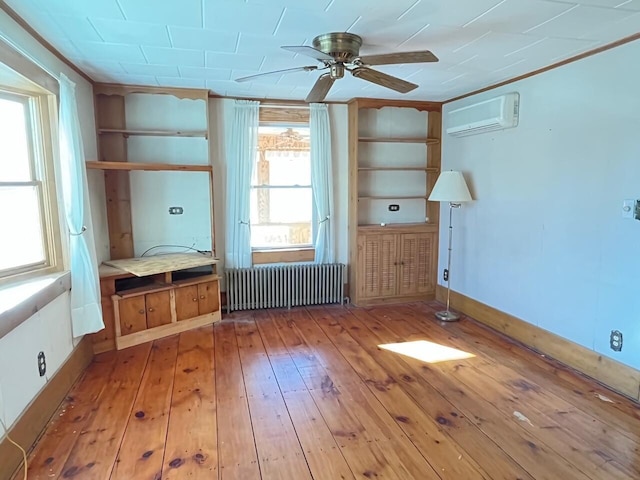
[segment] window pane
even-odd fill
[[[27,181],[31,180],[26,114],[26,104],[22,102],[0,97],[0,181],[10,182],[11,181]]]
[[[22,266],[42,263],[46,261],[40,212],[38,187],[30,186],[22,187],[0,187],[0,203],[3,207],[0,211],[0,222],[3,232],[0,236],[0,270],[14,269]]]
[[[312,223],[313,209],[311,188],[266,189],[256,188],[251,191],[251,241],[252,247],[282,247],[312,244]]]

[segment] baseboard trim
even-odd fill
[[[452,308],[509,337],[520,342],[536,351],[544,354],[590,377],[606,386],[635,400],[640,402],[640,371],[619,362],[527,322],[457,292],[451,291],[451,304]],[[446,288],[438,284],[436,294],[436,299],[441,302],[446,302]]]
[[[32,450],[35,444],[45,429],[49,421],[70,390],[73,385],[93,359],[93,349],[91,339],[86,335],[75,348],[69,357],[59,370],[49,381],[27,408],[17,422],[9,432],[12,439],[22,446],[28,451]],[[22,453],[5,438],[0,443],[0,480],[10,480],[22,462]]]

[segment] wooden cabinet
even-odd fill
[[[349,103],[349,173],[350,280],[351,298],[355,305],[434,299],[436,286],[439,215],[439,203],[426,201],[440,172],[441,104],[427,102],[391,101],[372,99],[355,99]]]
[[[177,321],[180,321],[198,316],[199,312],[198,299],[198,285],[192,285],[190,286],[177,287],[175,291],[176,305],[176,311]]]
[[[104,265],[100,267],[104,319],[106,328],[98,334],[99,341],[94,341],[94,351],[99,352],[115,349],[121,349],[210,324],[221,319],[219,279],[215,260],[210,257],[197,258],[196,262],[203,262],[199,267],[180,269],[178,256],[191,254],[173,254],[174,264],[167,260],[170,256],[134,258],[136,265],[146,262],[155,268],[164,261],[168,264],[162,266],[166,271],[137,276],[122,270]]]
[[[220,299],[218,281],[214,281],[202,283],[197,285],[198,297],[198,310],[200,315],[203,315],[220,310]]]
[[[436,269],[437,255],[437,232],[406,233],[385,231],[384,233],[375,232],[358,235],[357,276],[359,280],[356,295],[360,303],[383,303],[393,301],[406,301],[423,299],[427,296],[435,294],[435,277],[432,272]]]

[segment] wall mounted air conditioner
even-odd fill
[[[513,92],[484,101],[457,109],[449,112],[447,121],[448,127],[446,132],[453,136],[465,136],[497,130],[515,127],[518,125],[519,109],[519,93]]]

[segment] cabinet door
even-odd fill
[[[218,311],[220,307],[219,291],[218,282],[217,280],[208,282],[197,285],[198,291],[198,296],[199,314],[202,315]]]
[[[376,235],[363,235],[358,237],[358,294],[364,298],[371,298],[392,296],[397,294],[397,235],[391,234]]]
[[[122,336],[133,333],[145,330],[147,327],[146,318],[145,297],[142,295],[119,300],[118,305],[119,310],[121,334]]]
[[[150,328],[171,323],[171,316],[170,293],[167,289],[167,291],[156,292],[145,295],[146,308],[147,314],[147,327]]]
[[[400,256],[400,272],[399,295],[417,295],[435,293],[435,282],[437,273],[435,244],[436,246],[436,233],[421,233],[419,234],[402,234],[399,236],[401,249]]]
[[[180,287],[175,289],[175,300],[177,321],[193,318],[198,316],[198,289],[196,285]]]

